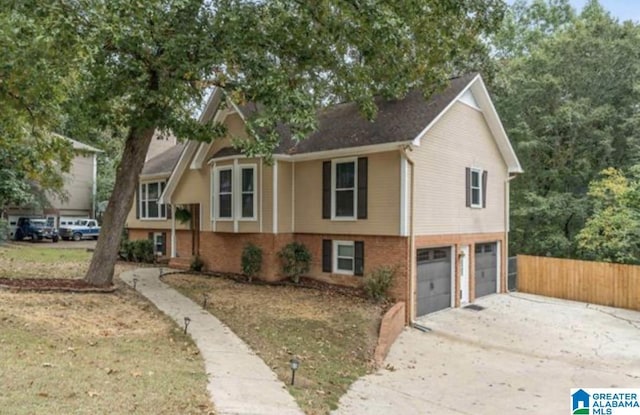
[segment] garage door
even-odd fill
[[[446,308],[451,306],[451,250],[448,246],[443,248],[427,249],[417,249],[417,315],[419,316]]]
[[[484,244],[475,244],[475,296],[476,298],[497,292],[497,243],[486,243]]]

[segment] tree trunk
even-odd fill
[[[140,129],[131,127],[128,134],[120,163],[117,170],[115,184],[104,216],[100,234],[89,268],[85,276],[86,282],[99,286],[112,285],[115,263],[117,259],[123,229],[129,212],[131,208],[139,176],[144,165],[146,154],[155,130],[154,128]]]

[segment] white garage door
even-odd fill
[[[446,308],[450,307],[451,303],[451,247],[443,247],[441,248],[417,249],[417,315],[419,316]]]

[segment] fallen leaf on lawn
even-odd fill
[[[45,398],[49,397],[49,394],[45,392],[39,392],[37,395],[41,397],[45,397]]]
[[[42,364],[43,367],[47,367],[48,368],[53,367],[53,364],[46,362]]]
[[[87,393],[89,397],[95,397],[99,396],[98,392],[92,391],[88,391]]]
[[[142,376],[141,372],[133,371],[135,372],[131,372],[131,376],[134,377],[140,377]]]

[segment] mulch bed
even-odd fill
[[[45,291],[66,292],[89,293],[113,293],[118,288],[112,285],[104,287],[99,286],[95,286],[81,279],[62,279],[30,278],[20,279],[0,278],[0,288],[15,291]]]

